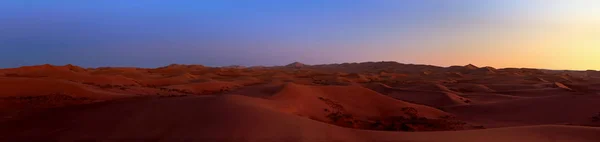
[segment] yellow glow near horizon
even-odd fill
[[[530,56],[540,58],[535,62],[539,66],[557,69],[577,69],[581,70],[588,69],[600,69],[600,1],[592,0],[574,0],[572,1],[552,1],[551,6],[545,10],[546,13],[541,20],[545,23],[538,23],[543,31],[535,36],[531,43],[538,43],[533,45],[525,44],[523,48],[527,48],[530,50],[539,50],[538,55],[532,55]],[[524,60],[529,60],[525,58]]]
[[[557,1],[536,1],[530,5],[530,9],[526,9],[523,15],[508,15],[507,22],[503,19],[495,21],[481,27],[474,27],[472,31],[461,31],[457,33],[449,33],[445,43],[429,46],[440,47],[439,50],[420,54],[415,56],[428,57],[434,57],[428,59],[424,58],[416,61],[422,63],[430,63],[443,66],[473,64],[484,66],[492,66],[500,68],[509,67],[519,67],[557,69],[584,70],[590,69],[600,70],[600,1],[591,0]],[[505,28],[510,24],[518,25],[517,26]]]

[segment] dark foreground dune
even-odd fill
[[[199,65],[171,65],[154,69],[134,68],[83,68],[72,65],[59,66],[45,65],[6,69],[0,69],[0,142],[25,141],[223,141],[348,142],[517,142],[597,142],[600,138],[600,77],[598,71],[559,71],[532,69],[478,67],[473,65],[445,67],[403,64],[394,62],[367,62],[320,65],[307,65],[300,63],[293,63],[287,66],[263,67],[207,67]]]
[[[264,108],[253,104],[253,98],[241,96],[209,96],[199,97],[150,98],[94,104],[53,109],[44,113],[38,114],[19,120],[5,122],[0,125],[1,141],[77,141],[82,140],[105,141],[266,141],[304,141],[308,142],[319,141],[346,141],[350,142],[379,141],[411,141],[434,142],[440,141],[453,142],[478,142],[482,141],[493,142],[519,141],[536,142],[554,141],[559,142],[594,142],[600,139],[600,128],[573,126],[548,125],[506,128],[480,130],[437,132],[390,132],[359,130],[340,127]]]

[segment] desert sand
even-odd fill
[[[45,65],[0,69],[0,141],[232,141],[304,141],[308,142],[323,141],[358,142],[371,141],[461,142],[598,142],[600,138],[600,72],[591,70],[585,71],[558,71],[538,69],[514,68],[499,69],[472,65],[443,67],[385,62],[375,62],[311,65],[296,62],[283,66],[261,67],[246,67],[238,66],[214,67],[174,64],[158,68],[115,67],[85,68],[73,65]]]

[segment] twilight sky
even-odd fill
[[[312,64],[375,61],[397,61],[403,63],[429,64],[443,66],[472,64],[499,67],[526,67],[556,69],[591,69],[600,70],[600,1],[594,0],[428,0],[213,0],[168,0],[161,1],[153,0],[115,0],[95,1],[69,0],[1,0],[0,5],[0,68],[49,63],[61,65],[70,63],[86,67],[115,66],[157,67],[173,63],[188,64],[202,64],[212,66],[237,65],[282,65],[296,61]]]

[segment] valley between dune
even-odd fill
[[[321,65],[309,65],[294,63],[284,66],[262,67],[208,67],[200,65],[173,65],[157,68],[114,67],[84,68],[73,65],[45,65],[0,69],[0,141],[287,141],[300,142],[327,141],[362,142],[366,141],[433,142],[502,142],[511,141],[534,142],[594,142],[600,140],[600,71],[560,71],[537,69],[513,68],[499,69],[472,65],[445,67],[405,64],[393,62],[365,62]]]

